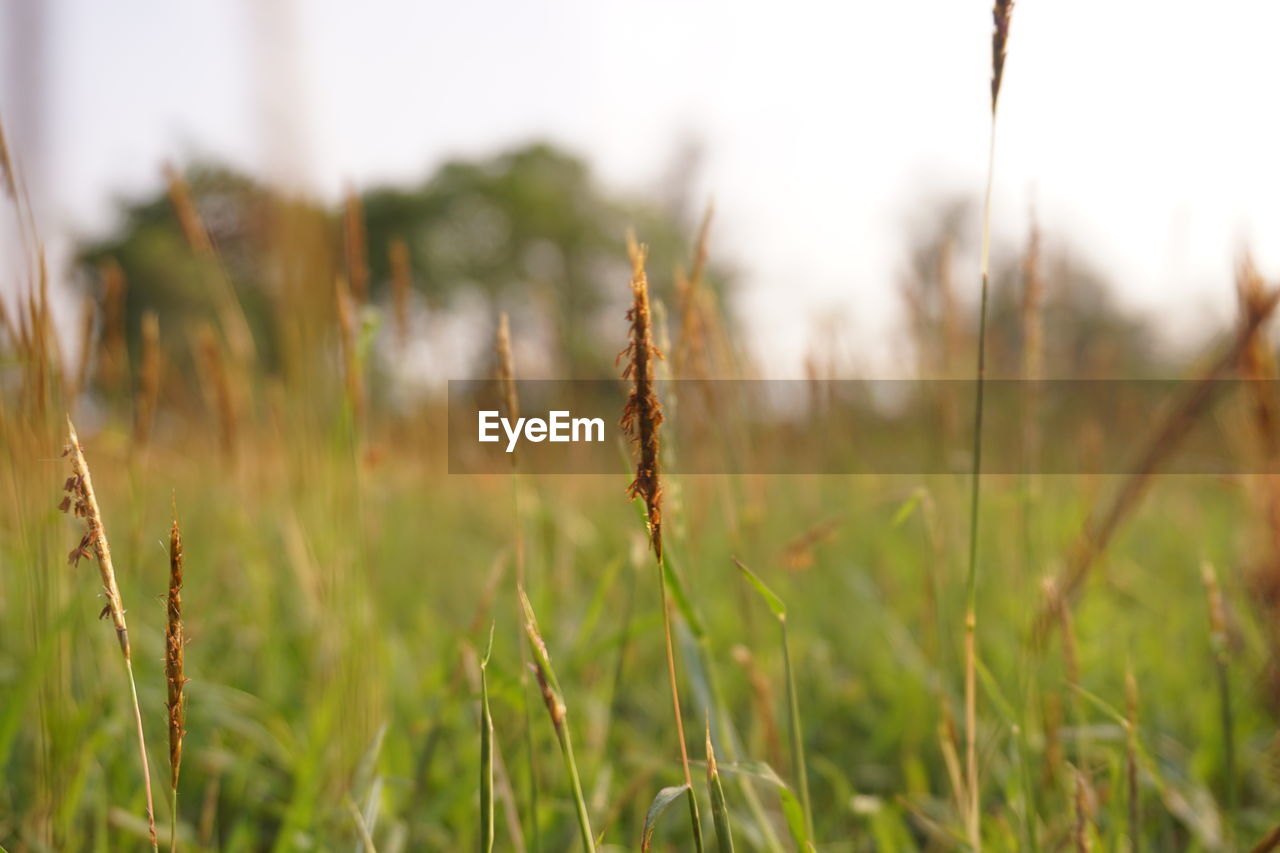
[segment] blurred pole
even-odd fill
[[[37,223],[43,225],[48,199],[48,106],[51,94],[48,88],[47,48],[49,35],[48,23],[52,0],[10,0],[3,5],[7,12],[4,24],[6,36],[6,109],[2,117],[5,131],[16,165],[20,169]]]
[[[254,108],[262,147],[263,165],[268,175],[288,191],[315,190],[314,160],[308,133],[309,104],[300,44],[299,17],[295,0],[244,0],[250,34]]]

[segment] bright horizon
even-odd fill
[[[491,153],[542,136],[586,157],[604,185],[657,195],[670,189],[666,174],[680,148],[696,141],[703,155],[690,203],[717,200],[713,247],[741,269],[740,313],[754,339],[769,339],[776,375],[798,375],[807,339],[821,318],[840,318],[848,344],[875,375],[894,371],[893,334],[901,322],[896,283],[913,204],[955,192],[979,201],[986,164],[991,20],[989,3],[797,4],[782,17],[746,4],[656,2],[644,8],[570,0],[534,5],[493,1],[456,6],[400,3],[155,3],[21,0],[0,17],[10,62],[1,69],[0,115],[38,196],[43,231],[51,243],[109,227],[112,198],[156,191],[162,162],[207,154],[334,199],[342,187],[420,179],[445,158]],[[1237,1],[1214,6],[1147,2],[1050,4],[1019,2],[1001,101],[993,218],[997,239],[1022,241],[1032,200],[1047,238],[1077,246],[1114,282],[1121,304],[1150,312],[1170,337],[1205,333],[1228,322],[1234,311],[1233,266],[1246,245],[1269,280],[1280,276],[1279,122],[1268,108],[1268,82],[1280,79],[1280,57],[1269,45],[1280,11]],[[17,22],[39,4],[43,7],[44,48]],[[964,296],[976,294],[976,276],[956,271]]]

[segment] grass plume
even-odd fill
[[[982,447],[986,366],[986,338],[990,269],[990,214],[995,155],[995,134],[998,98],[1003,76],[1013,4],[1012,0],[996,0],[993,10],[994,26],[992,41],[991,120],[986,185],[984,196],[980,264],[981,288],[980,298],[970,500],[968,568],[967,572],[964,655],[965,752],[967,806],[965,824],[970,848],[977,853],[981,850],[981,800],[977,762],[976,670],[977,592],[977,573],[982,465]]]
[[[145,791],[148,830],[152,850],[158,850],[150,772],[140,707],[134,675],[128,630],[111,554],[89,468],[73,424],[67,417],[68,443],[63,455],[70,458],[72,474],[65,483],[65,490],[69,493],[60,506],[64,511],[72,511],[75,517],[85,519],[87,530],[79,544],[70,554],[70,562],[76,565],[81,558],[96,557],[106,603],[99,617],[111,618],[124,661],[131,696]]]
[[[169,538],[169,586],[166,599],[165,670],[167,689],[167,714],[168,726],[172,825],[170,845],[171,852],[177,850],[177,833],[178,821],[177,802],[183,743],[185,732],[186,704],[185,688],[186,682],[184,656],[185,642],[181,593],[183,585],[184,559],[181,532],[175,511]]]
[[[667,569],[662,542],[662,488],[659,463],[659,428],[663,421],[662,407],[655,393],[655,361],[662,357],[654,343],[648,284],[645,268],[647,249],[628,232],[627,246],[632,268],[630,284],[634,302],[626,315],[630,325],[629,344],[618,357],[626,360],[622,378],[631,380],[631,387],[620,424],[636,448],[635,476],[628,489],[629,497],[643,500],[650,542],[656,558],[660,592],[667,666],[684,780],[687,788],[691,822],[696,848],[702,850],[701,823],[690,769],[680,701],[671,624],[671,613],[667,585]]]
[[[1180,445],[1200,417],[1215,399],[1218,381],[1235,368],[1264,321],[1271,315],[1280,299],[1280,290],[1270,292],[1240,323],[1233,337],[1209,365],[1157,419],[1151,433],[1123,481],[1109,499],[1095,504],[1080,531],[1056,582],[1056,590],[1069,607],[1073,604],[1096,559],[1106,548],[1117,528],[1140,501],[1155,474]],[[1042,639],[1054,620],[1056,603],[1044,602],[1036,618],[1036,635]]]

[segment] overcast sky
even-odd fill
[[[158,189],[160,162],[208,152],[334,196],[342,185],[420,178],[446,155],[492,152],[531,137],[548,137],[589,157],[606,185],[659,193],[679,146],[697,139],[705,150],[696,194],[714,195],[720,213],[714,241],[744,272],[743,314],[781,351],[783,372],[797,372],[805,337],[819,318],[839,316],[873,372],[891,370],[891,332],[899,318],[894,276],[902,264],[904,224],[921,201],[940,191],[980,196],[985,167],[991,18],[988,0],[756,3],[581,0],[472,0],[466,3],[296,0],[154,0],[3,0],[0,111],[42,198],[43,229],[52,236],[103,228],[113,196]],[[1247,243],[1270,278],[1280,275],[1280,121],[1273,106],[1280,73],[1280,5],[1234,0],[1212,4],[1149,0],[1020,0],[1015,11],[999,126],[995,220],[997,232],[1020,240],[1032,197],[1045,229],[1078,245],[1110,273],[1127,304],[1158,311],[1171,329],[1227,320],[1233,309],[1232,266]],[[29,22],[34,8],[43,8],[41,38]]]

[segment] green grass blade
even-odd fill
[[[567,722],[567,708],[544,641],[540,633],[532,606],[523,588],[518,586],[520,603],[525,619],[525,630],[535,661],[535,671],[548,713],[557,737],[570,781],[583,848],[588,853],[593,853],[596,849],[585,798],[573,750],[570,732]]]
[[[481,732],[480,755],[481,772],[480,781],[481,831],[480,850],[484,853],[491,853],[494,847],[495,825],[494,790],[493,737],[493,725],[488,693],[487,676],[487,668],[492,652],[495,623],[491,623],[487,646],[483,657],[480,662],[481,701]]]
[[[788,737],[790,745],[793,781],[798,790],[806,837],[813,836],[813,825],[798,699],[792,666],[787,631],[787,613],[785,603],[751,570],[735,556],[734,561],[746,580],[755,588],[778,621],[781,629],[781,642],[784,665],[784,676],[788,700]]]
[[[727,804],[717,765],[708,722],[706,733],[707,778],[713,818],[719,853],[733,853],[734,848]]]
[[[757,591],[775,617],[780,621],[786,621],[786,607],[782,600],[748,567],[735,557],[734,562],[742,573],[744,577]]]
[[[690,787],[686,784],[666,787],[659,791],[647,810],[643,826],[641,851],[646,851],[650,850],[653,835],[658,821],[663,813],[669,808],[672,803],[686,793],[691,793]]]

